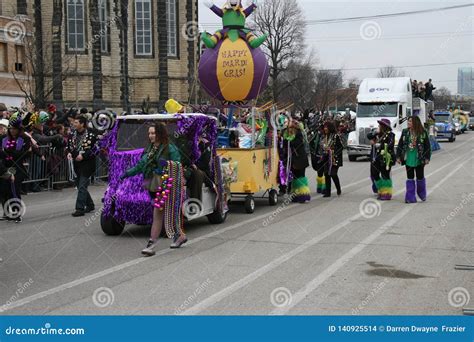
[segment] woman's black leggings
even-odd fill
[[[385,166],[381,166],[380,164],[371,163],[370,173],[372,178],[376,181],[380,180],[380,178],[387,180],[391,178],[390,177],[391,168],[390,166],[388,171]]]
[[[331,178],[334,183],[338,192],[342,191],[341,190],[340,181],[338,175],[338,171],[339,167],[337,166],[332,166],[332,167],[329,173],[329,168],[330,167],[326,166],[324,171],[326,187],[326,192],[330,194],[331,192]]]
[[[414,167],[406,166],[407,179],[412,180],[415,178],[415,174],[416,172],[416,177],[419,181],[420,180],[424,179],[424,169],[425,165],[420,165],[416,167]]]

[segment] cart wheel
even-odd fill
[[[244,204],[246,212],[249,214],[250,214],[254,213],[255,209],[255,201],[253,197],[253,196],[250,195],[245,198],[245,204]]]
[[[278,192],[276,190],[272,189],[269,192],[269,204],[270,206],[274,206],[277,205],[278,201]]]
[[[100,224],[101,222],[101,227],[104,233],[109,236],[116,236],[121,235],[125,227],[125,223],[117,221],[116,219],[112,217],[107,217],[103,212],[101,215]]]

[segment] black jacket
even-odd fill
[[[27,173],[26,169],[23,164],[25,160],[29,158],[30,154],[31,142],[29,138],[23,135],[15,139],[13,139],[7,135],[2,137],[0,148],[0,158],[3,162],[5,167],[9,169],[14,168],[18,179],[23,179],[27,177]],[[15,146],[10,147],[8,142],[14,140],[15,140]]]
[[[417,156],[419,160],[422,164],[425,164],[425,161],[431,159],[431,143],[427,131],[423,129],[423,132],[417,140],[416,146],[417,152]],[[397,159],[401,159],[402,165],[405,165],[405,160],[406,154],[409,149],[410,137],[410,133],[409,129],[403,129],[401,137],[398,145],[397,152]]]
[[[373,147],[371,151],[371,155],[370,160],[371,158],[372,163],[383,166],[386,165],[385,159],[383,155],[383,151],[385,151],[385,146],[387,146],[387,150],[391,157],[391,161],[389,166],[393,166],[396,161],[395,146],[395,135],[393,132],[389,132],[381,137],[379,135],[377,138],[377,144]]]
[[[83,133],[75,131],[70,135],[68,140],[67,147],[68,152],[71,153],[72,157],[74,161],[74,169],[77,176],[81,176],[90,177],[94,174],[96,167],[96,157],[94,153],[94,148],[97,140],[95,135],[91,132],[86,129]],[[83,159],[81,162],[75,160],[78,155],[82,155]]]
[[[291,156],[292,160],[292,168],[298,170],[303,170],[309,166],[308,157],[306,152],[303,134],[300,130],[297,130],[295,137],[290,143],[290,146],[292,154]]]
[[[332,158],[333,158],[332,162],[332,166],[341,167],[343,166],[343,149],[344,149],[341,138],[340,138],[339,134],[329,134],[327,141],[331,143],[325,148],[326,137],[323,135],[321,138],[321,144],[320,142],[321,153],[323,156],[323,160],[327,161],[330,152],[326,148],[328,148],[331,150]]]

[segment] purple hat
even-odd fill
[[[377,121],[378,123],[387,127],[390,129],[392,129],[390,120],[385,118],[382,119]]]

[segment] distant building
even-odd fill
[[[6,107],[15,106],[21,106],[25,101],[25,96],[18,84],[26,78],[26,71],[24,37],[31,34],[31,21],[26,15],[26,0],[22,1],[0,0],[0,103],[5,103]]]
[[[0,0],[4,11],[7,7],[9,19],[19,14],[27,14],[34,34],[26,45],[26,57],[34,70],[27,75],[33,85],[29,85],[36,97],[36,102],[53,103],[59,108],[79,107],[139,110],[144,99],[153,112],[162,106],[169,97],[184,102],[190,101],[197,88],[196,76],[199,47],[198,10],[198,0],[46,0]],[[15,65],[12,60],[9,64],[9,72]],[[14,44],[10,48],[14,57]]]
[[[458,94],[461,95],[470,96],[474,96],[474,68],[470,67],[464,67],[458,69]]]

